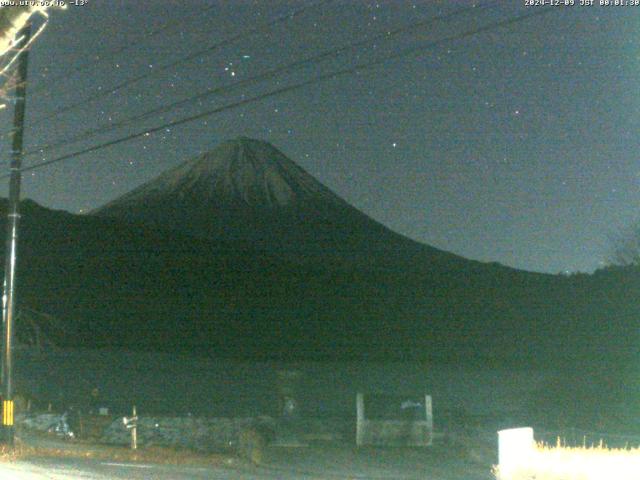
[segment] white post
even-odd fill
[[[365,417],[364,404],[364,398],[362,393],[357,393],[356,401],[357,413],[356,438],[356,445],[361,446],[363,442],[364,428]]]
[[[523,428],[517,428],[498,431],[498,437],[499,447],[498,445],[499,469],[500,475],[507,477],[519,467],[525,467],[531,464],[535,446],[533,429],[528,426]]]
[[[134,404],[133,409],[133,418],[135,423],[134,423],[132,428],[131,429],[131,449],[136,451],[137,447],[137,416],[136,407]]]
[[[425,407],[427,427],[429,437],[428,440],[428,445],[432,445],[433,439],[433,424],[432,401],[432,397],[429,395],[425,395]]]

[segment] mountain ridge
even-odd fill
[[[640,314],[635,298],[640,297],[640,271],[619,270],[572,277],[533,274],[477,263],[465,269],[411,269],[402,264],[384,268],[318,261],[301,264],[258,249],[253,245],[192,237],[184,233],[127,222],[113,218],[82,215],[50,210],[31,202],[23,202],[18,263],[18,305],[57,318],[64,331],[53,336],[59,345],[76,348],[124,348],[153,351],[186,352],[237,358],[322,359],[427,359],[446,362],[477,361],[567,362],[597,357],[606,345],[608,356],[621,355],[632,358],[638,344],[635,320]],[[0,230],[6,228],[6,202],[0,202]]]
[[[319,359],[392,359],[425,358],[453,362],[485,359],[531,362],[579,361],[596,357],[605,346],[610,355],[634,356],[638,342],[634,319],[640,317],[640,307],[632,299],[640,296],[640,272],[614,271],[591,276],[568,277],[521,271],[499,265],[470,260],[409,240],[381,225],[342,200],[283,157],[279,164],[267,163],[232,142],[223,147],[234,153],[217,163],[193,160],[133,191],[120,206],[122,215],[79,215],[47,209],[29,201],[23,203],[18,264],[19,304],[59,319],[66,331],[57,340],[68,347],[109,347],[188,352],[244,358]],[[6,228],[6,202],[0,202],[0,228]],[[222,170],[218,183],[209,181]]]
[[[450,263],[470,261],[458,256],[415,241],[393,231],[368,216],[338,196],[269,143],[244,137],[221,143],[211,151],[183,163],[163,173],[126,194],[92,211],[91,215],[111,217],[179,230],[200,237],[250,242],[267,251],[278,252],[305,262],[311,257],[323,257],[331,261],[384,262],[387,255],[399,259],[425,255],[432,261]]]

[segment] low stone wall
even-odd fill
[[[38,414],[28,413],[18,413],[15,417],[16,426],[41,432],[47,432],[49,428],[57,424],[61,418],[61,414],[57,413],[42,413]]]
[[[361,427],[359,445],[395,446],[399,447],[410,446],[430,446],[432,442],[433,431],[427,421],[421,421],[373,420],[363,420]]]
[[[275,422],[270,417],[246,418],[213,418],[191,417],[141,417],[138,422],[137,434],[139,445],[144,446],[158,445],[165,446],[173,446],[205,451],[217,451],[231,449],[236,447],[241,432],[253,427],[274,429]],[[126,445],[130,443],[131,433],[124,425],[121,417],[114,417],[97,440],[102,443],[116,445]],[[61,418],[61,414],[46,413],[42,414],[22,414],[17,416],[16,423],[19,427],[45,432]]]
[[[138,442],[142,445],[153,445],[174,446],[202,450],[222,450],[232,448],[236,445],[241,432],[257,422],[255,418],[207,418],[185,417],[142,417],[138,422]],[[101,441],[112,444],[126,444],[130,442],[131,434],[125,427],[121,419],[117,419],[104,431]]]

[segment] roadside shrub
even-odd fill
[[[240,432],[238,440],[238,452],[239,456],[257,465],[263,463],[265,458],[265,449],[267,445],[267,440],[264,434],[254,427],[250,427]]]
[[[264,416],[258,418],[248,427],[240,432],[237,445],[237,451],[240,457],[245,459],[257,465],[263,463],[265,460],[266,447],[275,440],[275,432],[276,426],[275,422],[272,418]]]

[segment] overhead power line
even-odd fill
[[[173,19],[156,29],[149,32],[145,32],[139,35],[140,40],[136,39],[132,40],[121,46],[100,55],[102,60],[115,57],[131,49],[139,47],[143,42],[162,33],[164,33],[187,23],[195,17],[199,19],[210,10],[219,7],[216,5],[211,5],[201,9],[196,12],[177,19]],[[38,87],[32,88],[31,95],[47,90],[56,85],[56,81],[61,79],[68,80],[69,76],[73,75],[88,69],[95,67],[95,54],[92,58],[79,62],[74,66],[72,66],[59,75],[52,76],[46,79],[46,85]]]
[[[310,85],[367,70],[377,67],[391,60],[422,52],[426,49],[486,32],[511,25],[534,17],[543,15],[556,10],[551,8],[541,8],[530,13],[501,21],[494,22],[479,28],[433,41],[418,47],[412,47],[374,61],[317,76],[311,79],[287,86],[246,99],[193,115],[116,139],[90,147],[49,160],[37,163],[21,169],[22,172],[35,170],[105,148],[150,135],[156,132],[205,118],[221,112],[230,110],[282,94],[301,89]],[[2,175],[0,179],[8,178],[8,175]]]
[[[494,6],[497,2],[493,1],[480,5],[460,8],[453,11],[391,30],[386,30],[376,35],[313,55],[266,71],[248,78],[226,85],[207,89],[203,92],[175,102],[155,108],[135,116],[126,118],[120,121],[109,123],[80,132],[69,138],[35,147],[26,152],[25,156],[40,154],[56,148],[81,141],[96,135],[109,132],[124,126],[129,125],[159,114],[168,112],[186,104],[206,98],[210,96],[227,93],[244,86],[274,77],[282,73],[287,73],[305,66],[323,61],[330,58],[338,56],[346,51],[382,40],[387,40],[392,37],[425,27],[441,21],[449,20],[472,11],[477,11]]]
[[[86,104],[113,94],[126,87],[156,75],[162,72],[195,59],[231,44],[243,38],[248,37],[265,29],[292,18],[297,15],[309,10],[334,1],[335,0],[321,0],[313,4],[305,6],[277,17],[267,23],[251,29],[245,32],[239,33],[205,48],[199,50],[169,63],[158,67],[145,73],[121,82],[115,86],[61,108],[42,117],[38,118],[31,122],[32,125],[36,125]]]

